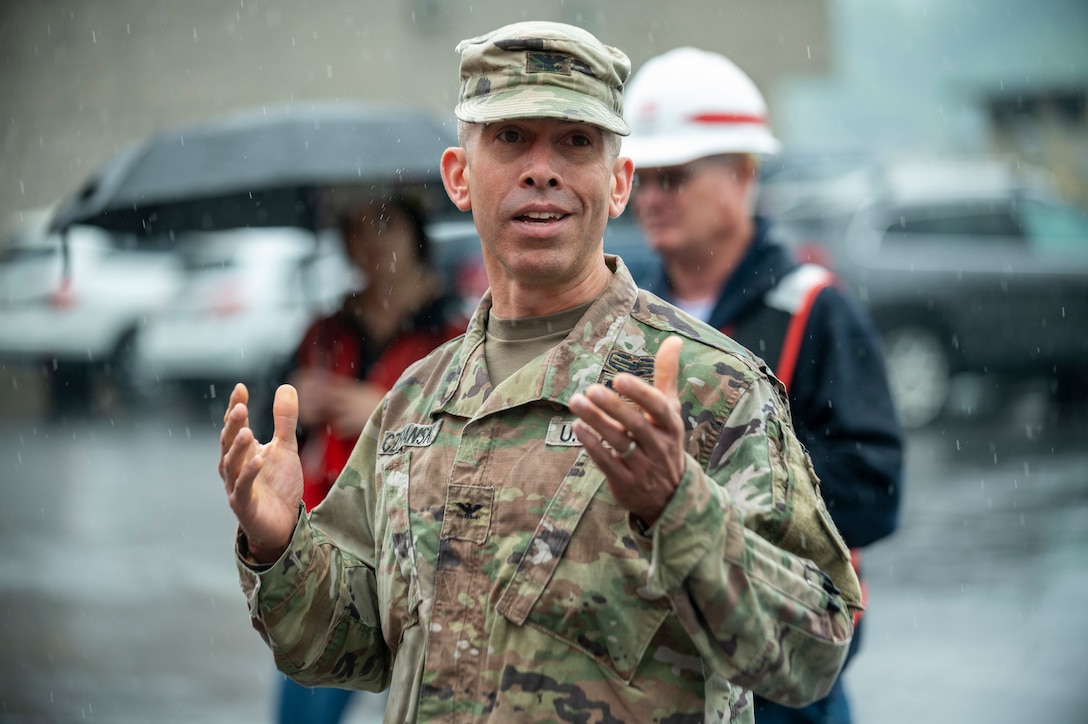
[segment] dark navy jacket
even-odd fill
[[[848,547],[863,547],[889,535],[897,525],[902,483],[903,434],[890,395],[878,336],[867,314],[853,297],[836,285],[822,288],[812,305],[789,390],[794,426],[799,438],[809,452],[821,483],[822,495]],[[723,289],[708,323],[727,332],[734,328],[745,329],[745,321],[766,309],[764,298],[784,275],[799,265],[787,248],[770,239],[767,220],[756,218],[756,237],[743,260]],[[672,298],[663,267],[658,266],[639,279],[640,286],[666,299]],[[757,343],[737,338],[760,356]],[[773,367],[778,360],[767,359],[768,366]]]

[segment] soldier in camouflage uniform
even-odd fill
[[[236,558],[254,624],[271,648],[279,667],[299,682],[376,690],[392,687],[385,722],[752,722],[752,691],[797,706],[821,697],[834,681],[847,651],[860,595],[848,554],[822,503],[816,476],[791,427],[784,389],[745,350],[722,334],[636,287],[622,260],[602,254],[605,221],[624,211],[634,166],[618,154],[627,57],[582,30],[562,24],[529,21],[461,43],[460,147],[447,150],[441,160],[444,184],[453,202],[474,214],[491,285],[464,334],[409,368],[370,420],[333,492],[307,518],[299,506],[302,479],[293,439],[298,397],[288,385],[276,391],[274,438],[262,446],[250,433],[244,386],[233,391],[221,439],[220,473],[240,525]]]

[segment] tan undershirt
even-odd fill
[[[595,300],[591,300],[583,305],[555,314],[538,317],[508,320],[499,318],[492,311],[488,319],[484,348],[485,360],[492,385],[496,386],[526,364],[556,345],[569,333]]]

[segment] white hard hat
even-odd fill
[[[632,134],[623,141],[623,154],[631,158],[637,167],[654,167],[680,165],[708,156],[729,153],[774,154],[781,146],[768,127],[766,102],[751,79],[731,61],[719,54],[682,46],[646,61],[633,77],[625,92],[625,116]]]

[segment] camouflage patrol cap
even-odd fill
[[[630,129],[623,117],[623,86],[630,72],[630,61],[622,51],[604,44],[589,32],[577,27],[556,22],[528,21],[505,26],[484,35],[462,41],[456,48],[461,55],[459,100],[454,114],[464,122],[485,123],[516,118],[555,118],[589,123],[621,135],[627,135]]]

